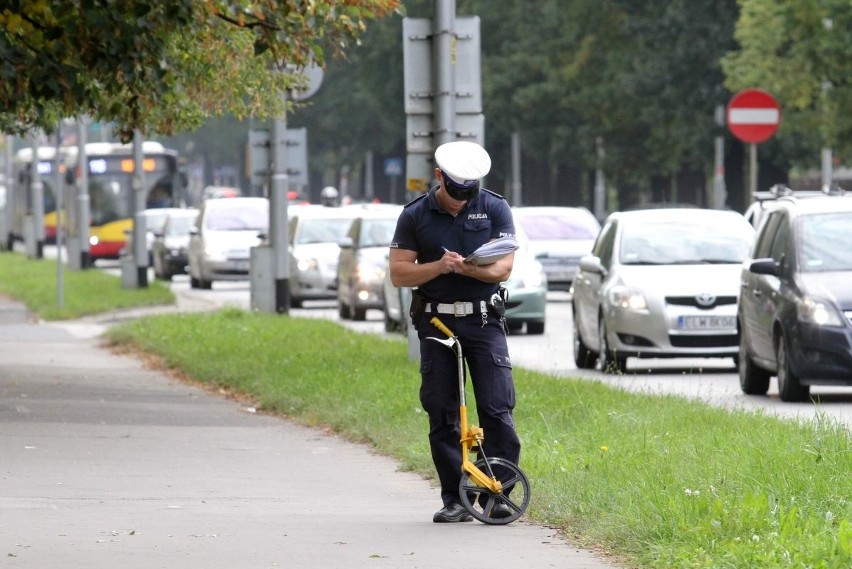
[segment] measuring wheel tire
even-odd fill
[[[499,494],[492,493],[489,489],[479,486],[470,476],[468,472],[463,472],[459,487],[459,493],[462,505],[467,509],[474,518],[486,524],[493,525],[505,525],[517,520],[526,510],[530,502],[531,495],[529,481],[519,467],[510,461],[500,458],[492,457],[487,459],[488,467],[482,458],[475,462],[475,466],[484,472],[488,473],[490,469],[501,483],[504,491]]]

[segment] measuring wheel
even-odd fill
[[[488,489],[478,485],[467,472],[463,472],[459,488],[461,502],[474,518],[484,523],[492,525],[501,525],[508,524],[516,520],[526,511],[531,497],[529,480],[516,464],[501,458],[491,457],[486,460],[480,459],[473,464],[485,473],[493,474],[502,485],[502,493],[493,493]]]

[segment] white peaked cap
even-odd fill
[[[443,144],[436,149],[435,160],[439,168],[455,182],[465,185],[479,180],[490,172],[491,162],[490,157],[486,150],[476,143],[467,141],[456,141]]]

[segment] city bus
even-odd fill
[[[133,229],[132,212],[134,208],[133,178],[135,165],[132,144],[106,143],[88,143],[85,148],[87,164],[90,217],[89,262],[93,263],[99,259],[117,259],[126,244],[127,236]],[[182,204],[183,175],[179,172],[177,151],[166,148],[160,143],[146,140],[143,144],[143,179],[146,209],[165,207],[178,207]],[[76,149],[68,150],[78,179],[80,173]]]
[[[58,215],[56,211],[57,179],[61,188],[64,181],[65,158],[68,148],[60,146],[58,154],[56,146],[39,146],[36,166],[39,178],[43,186],[43,212],[44,242],[55,243]],[[30,146],[17,151],[14,157],[15,195],[10,201],[14,212],[10,234],[14,240],[24,240],[24,226],[26,217],[34,212],[32,189],[32,168],[34,151]]]

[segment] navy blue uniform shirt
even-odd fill
[[[466,257],[488,241],[505,236],[516,236],[511,208],[502,196],[485,189],[480,190],[474,198],[468,202],[464,209],[455,217],[440,207],[435,196],[437,185],[424,195],[413,200],[405,206],[399,218],[391,247],[416,251],[418,264],[433,262],[443,257],[445,248]],[[454,273],[447,273],[439,276],[419,286],[419,290],[431,300],[440,302],[473,301],[489,298],[499,287],[499,283],[488,283]]]

